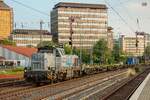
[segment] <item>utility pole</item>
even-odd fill
[[[139,19],[137,17],[137,24],[139,31],[141,31]]]
[[[17,29],[17,23],[15,21],[14,28]]]
[[[70,25],[70,35],[69,40],[70,38],[69,45],[71,45],[71,53],[73,49],[73,43],[72,45],[73,40],[73,36],[72,38],[74,31],[73,33],[73,29],[72,26],[74,21],[75,21],[74,17],[70,16],[72,17],[69,17]]]
[[[21,22],[21,27],[23,30],[24,27],[23,22]]]
[[[40,44],[42,41],[42,35],[43,23],[44,23],[42,19],[40,22]]]
[[[146,48],[146,33],[144,32],[136,32],[136,37],[137,41],[136,42],[136,46],[138,46],[138,42],[139,42],[137,38],[138,35],[140,35],[144,37],[144,51]],[[144,60],[146,60],[145,53],[144,55]]]
[[[138,57],[138,32],[136,32],[136,45],[135,43],[136,47],[136,53]]]
[[[80,17],[76,17],[72,16],[70,18],[69,16],[70,28],[70,34],[69,41],[70,39],[69,44],[70,46],[71,44],[71,53],[72,55],[73,47],[73,35],[74,33],[73,28],[73,24],[75,21],[75,19],[80,19]],[[80,34],[80,66],[82,71],[82,55],[81,44],[82,46],[81,39],[81,31]],[[78,23],[77,21],[77,25],[78,27]]]
[[[81,31],[80,34],[80,61],[81,71],[82,69],[82,44],[81,39],[82,35],[81,37]]]
[[[118,42],[118,52],[119,58],[121,54],[120,55],[121,49],[121,35],[120,37],[121,33],[119,31],[118,33],[119,37]]]
[[[90,49],[90,64],[93,65],[93,49],[95,44],[95,40],[94,41],[93,45],[91,46],[91,49]],[[90,33],[92,33],[91,30],[92,28],[90,23]],[[94,38],[94,39],[96,39]],[[93,23],[93,22],[92,22]],[[92,37],[93,38],[93,37]]]
[[[144,63],[146,63],[146,56],[145,52],[146,48],[146,33],[144,33]]]

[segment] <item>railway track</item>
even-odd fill
[[[31,88],[33,87],[33,84],[25,81],[26,80],[21,79],[23,80],[16,80],[5,82],[0,83],[0,94],[5,93],[7,93],[21,90]]]
[[[82,85],[79,87],[77,87],[67,91],[64,92],[66,93],[56,94],[59,96],[57,97],[61,96],[60,98],[66,100],[81,100],[88,99],[89,96],[94,94],[99,91],[102,91],[106,88],[113,85],[114,84],[118,83],[117,82],[125,79],[129,77],[126,76],[126,72],[122,73],[116,75],[113,75],[107,78],[101,80],[93,81],[84,85]],[[55,97],[57,96],[53,96],[51,98]],[[62,96],[60,95],[62,94]]]
[[[97,93],[104,94],[102,93],[106,93],[105,96],[103,95],[100,97],[98,94],[99,99],[102,98],[104,99],[102,100],[125,100],[123,99],[116,99],[116,96],[115,99],[109,99],[109,95],[110,95],[114,94],[112,92],[110,93],[104,91],[107,89],[112,89],[116,91],[124,85],[122,84],[124,84],[134,79],[135,77],[126,77],[127,69],[122,69],[122,70],[107,72],[102,73],[94,75],[87,76],[80,78],[78,78],[54,84],[37,87],[34,87],[33,84],[29,84],[26,86],[22,84],[22,87],[21,85],[15,86],[18,88],[10,89],[10,91],[5,91],[1,92],[0,90],[0,100],[20,100],[24,99],[29,100],[42,100],[40,99],[47,100],[57,100],[55,99],[74,100],[85,99],[96,100],[96,98],[93,99],[92,96],[93,95]],[[115,84],[117,86],[114,88]],[[3,89],[7,89],[7,87]],[[139,74],[142,75],[142,74],[143,73]],[[10,87],[12,88],[11,85]],[[114,87],[112,88],[109,87]],[[148,71],[147,69],[146,71]],[[124,91],[123,89],[122,91]],[[9,89],[9,86],[8,87]],[[21,87],[18,87],[19,86]]]
[[[9,81],[1,82],[0,84],[0,88],[5,87],[16,85],[19,85],[25,83],[25,80],[21,79],[23,80],[17,80]]]
[[[17,91],[30,88],[35,87],[33,84],[33,83],[26,82],[24,79],[20,78],[15,78],[17,79],[11,78],[13,79],[9,78],[11,79],[1,79],[0,82],[0,93],[5,93]]]
[[[18,79],[10,78],[8,79],[0,79],[0,84],[3,83],[7,82],[11,82],[21,80],[23,79],[16,78]]]
[[[13,91],[12,93],[12,91],[5,93],[0,93],[0,100],[9,100],[20,99],[18,100],[26,99],[31,100],[35,99],[33,100],[38,100],[43,99],[47,97],[52,97],[57,94],[62,93],[71,89],[76,89],[78,87],[82,86],[82,88],[86,88],[89,84],[90,86],[98,84],[100,82],[108,80],[109,77],[109,79],[113,76],[119,74],[124,73],[128,70],[126,69],[123,70],[115,71],[103,73],[95,75],[87,76],[80,78],[74,79],[67,81],[62,82],[50,85],[43,86],[34,88],[23,89],[18,91]],[[66,96],[65,94],[64,97]],[[88,85],[86,84],[88,83]]]
[[[129,99],[139,86],[150,72],[150,69],[148,69],[144,71],[135,77],[132,78],[124,82],[122,83],[124,84],[121,84],[110,90],[112,91],[106,95],[101,99],[104,100],[129,100]]]

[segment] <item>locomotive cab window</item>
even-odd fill
[[[56,50],[56,57],[61,57],[61,56],[58,50]]]

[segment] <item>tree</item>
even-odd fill
[[[112,55],[114,59],[115,63],[124,62],[125,62],[127,58],[126,53],[125,53],[120,49],[119,45],[119,41],[117,40],[116,39],[112,53]]]
[[[95,63],[99,63],[103,64],[110,63],[108,62],[112,60],[111,55],[111,51],[112,50],[108,49],[107,41],[103,39],[101,39],[94,45],[93,50],[93,59]]]
[[[7,39],[3,39],[5,40],[0,40],[0,44],[3,45],[11,45],[16,46],[16,43],[14,41]]]
[[[51,48],[52,47],[56,47],[58,45],[56,44],[51,41],[44,41],[40,42],[37,46],[38,48],[42,47],[46,47],[44,46],[49,47]]]
[[[67,54],[71,54],[72,50],[70,45],[69,44],[65,44],[64,47],[65,53]]]
[[[86,63],[86,64],[90,63],[90,52],[89,52],[86,50],[82,50],[82,62]]]
[[[126,63],[127,59],[128,58],[127,53],[121,51],[120,53],[120,57],[119,60],[120,58],[119,62],[121,62]],[[118,62],[117,61],[117,63],[118,63]]]
[[[86,63],[86,64],[90,63],[90,53],[86,50],[82,49],[81,52],[82,59],[82,63]],[[73,54],[77,55],[80,59],[80,49],[74,48],[73,50]]]
[[[149,57],[150,57],[150,45],[149,45],[145,48],[144,55],[144,56]]]
[[[120,60],[121,51],[119,45],[119,41],[115,41],[115,42],[112,53],[113,56],[115,61],[117,62],[121,61]]]

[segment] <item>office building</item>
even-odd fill
[[[31,47],[36,47],[40,42],[45,41],[52,41],[52,35],[46,30],[41,30],[43,31],[39,30],[24,29],[17,29],[12,32],[14,33],[12,33],[10,38],[15,42],[16,42],[17,47],[18,46]]]
[[[63,43],[69,43],[71,40],[72,38],[72,46],[76,48],[91,49],[96,42],[100,39],[103,38],[107,40],[107,34],[108,20],[107,9],[106,5],[100,4],[93,4],[75,3],[71,3],[61,2],[57,4],[56,4],[51,13],[51,31],[53,36],[53,40],[56,42]]]
[[[146,44],[145,43],[144,36],[140,35],[139,34],[136,38],[136,36],[132,37],[129,37],[122,35],[120,39],[121,47],[122,51],[128,56],[143,56],[144,50]]]

